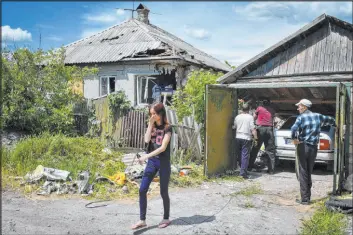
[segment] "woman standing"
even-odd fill
[[[160,176],[160,193],[163,200],[164,212],[163,220],[159,224],[159,228],[166,228],[170,223],[169,217],[170,205],[170,201],[168,191],[168,186],[171,172],[170,155],[170,141],[172,129],[167,120],[165,106],[161,103],[156,103],[149,108],[149,115],[150,117],[147,130],[145,134],[145,143],[148,143],[148,154],[141,156],[138,161],[141,165],[147,160],[147,165],[144,172],[139,191],[140,221],[133,225],[131,229],[138,229],[147,226],[146,221],[147,199],[147,192],[150,184],[158,171]]]

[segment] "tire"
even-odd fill
[[[326,171],[333,172],[334,167],[334,163],[332,162],[327,162],[326,169]]]

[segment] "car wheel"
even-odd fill
[[[334,163],[328,162],[326,166],[326,170],[332,172],[334,168]]]

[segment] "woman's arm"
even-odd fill
[[[145,143],[149,143],[151,139],[151,135],[153,124],[154,123],[149,122],[148,127],[147,129],[144,137]]]
[[[164,136],[163,139],[162,144],[161,146],[150,153],[145,155],[139,159],[140,163],[142,163],[149,158],[156,156],[165,151],[170,141],[171,137],[171,132],[167,132]]]

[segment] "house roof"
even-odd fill
[[[294,33],[285,38],[271,47],[265,50],[259,54],[240,65],[234,70],[227,73],[218,79],[217,82],[222,83],[230,83],[235,81],[239,78],[250,74],[255,69],[264,64],[275,57],[280,53],[283,52],[297,42],[304,39],[309,35],[316,31],[326,23],[329,22],[334,24],[345,29],[350,32],[353,32],[353,25],[349,23],[328,15],[322,14],[310,23],[306,25]]]
[[[163,58],[178,59],[224,71],[231,71],[230,67],[209,55],[196,48],[177,37],[152,24],[146,24],[135,19],[130,19],[118,25],[116,25],[94,35],[77,41],[65,46],[66,52],[65,64],[102,63],[124,61],[140,59],[146,59]]]

